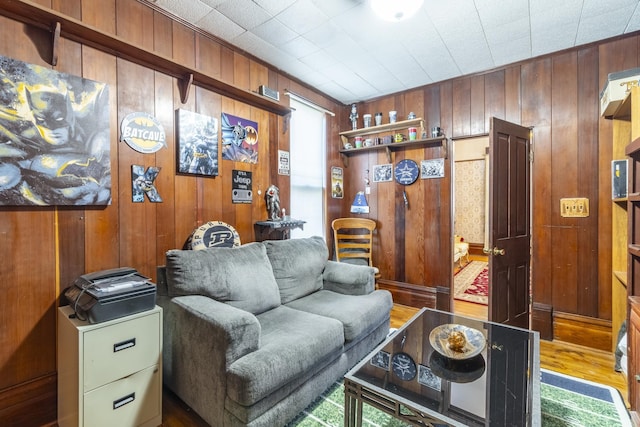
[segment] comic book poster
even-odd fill
[[[343,199],[343,169],[339,167],[335,167],[331,167],[331,190],[332,198],[338,198]]]
[[[14,206],[19,205],[107,205],[111,203],[111,184],[108,88],[106,84],[55,71],[51,69],[0,56],[0,205]]]
[[[222,159],[255,164],[258,162],[258,124],[252,121],[225,113],[222,113],[221,118],[222,144]]]
[[[183,173],[196,174],[210,176],[218,176],[218,119],[182,109],[178,109],[178,172]]]

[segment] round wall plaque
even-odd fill
[[[192,250],[198,250],[216,247],[235,247],[240,246],[240,237],[236,230],[231,226],[221,221],[210,221],[197,228],[192,234],[190,245]]]
[[[409,185],[416,181],[418,177],[419,173],[419,167],[416,162],[410,159],[403,159],[397,163],[394,169],[394,174],[395,180],[399,183],[403,185]]]
[[[123,120],[121,124],[121,140],[127,143],[130,147],[139,152],[144,153],[153,153],[166,146],[166,135],[162,124],[154,117],[149,114],[142,112],[134,112],[127,115]]]

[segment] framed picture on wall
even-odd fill
[[[178,173],[195,174],[209,176],[218,176],[218,120],[212,117],[181,109],[177,109],[178,135]]]
[[[373,165],[373,182],[391,182],[393,179],[393,175],[392,164],[382,164],[378,165]]]
[[[437,158],[439,159],[421,160],[421,179],[438,178],[444,177],[444,158]]]
[[[612,199],[618,199],[627,197],[628,190],[627,185],[627,180],[628,160],[616,160],[612,161]]]

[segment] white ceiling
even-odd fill
[[[344,103],[362,101],[448,79],[482,71],[545,54],[635,31],[640,29],[640,0],[426,0],[419,13],[409,20],[396,23],[382,21],[373,14],[365,0],[152,0],[156,5],[245,51]]]

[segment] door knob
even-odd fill
[[[503,249],[499,249],[496,247],[494,247],[493,251],[493,255],[505,255],[505,250]]]
[[[492,253],[491,249],[484,247],[483,249],[483,253],[488,255]]]

